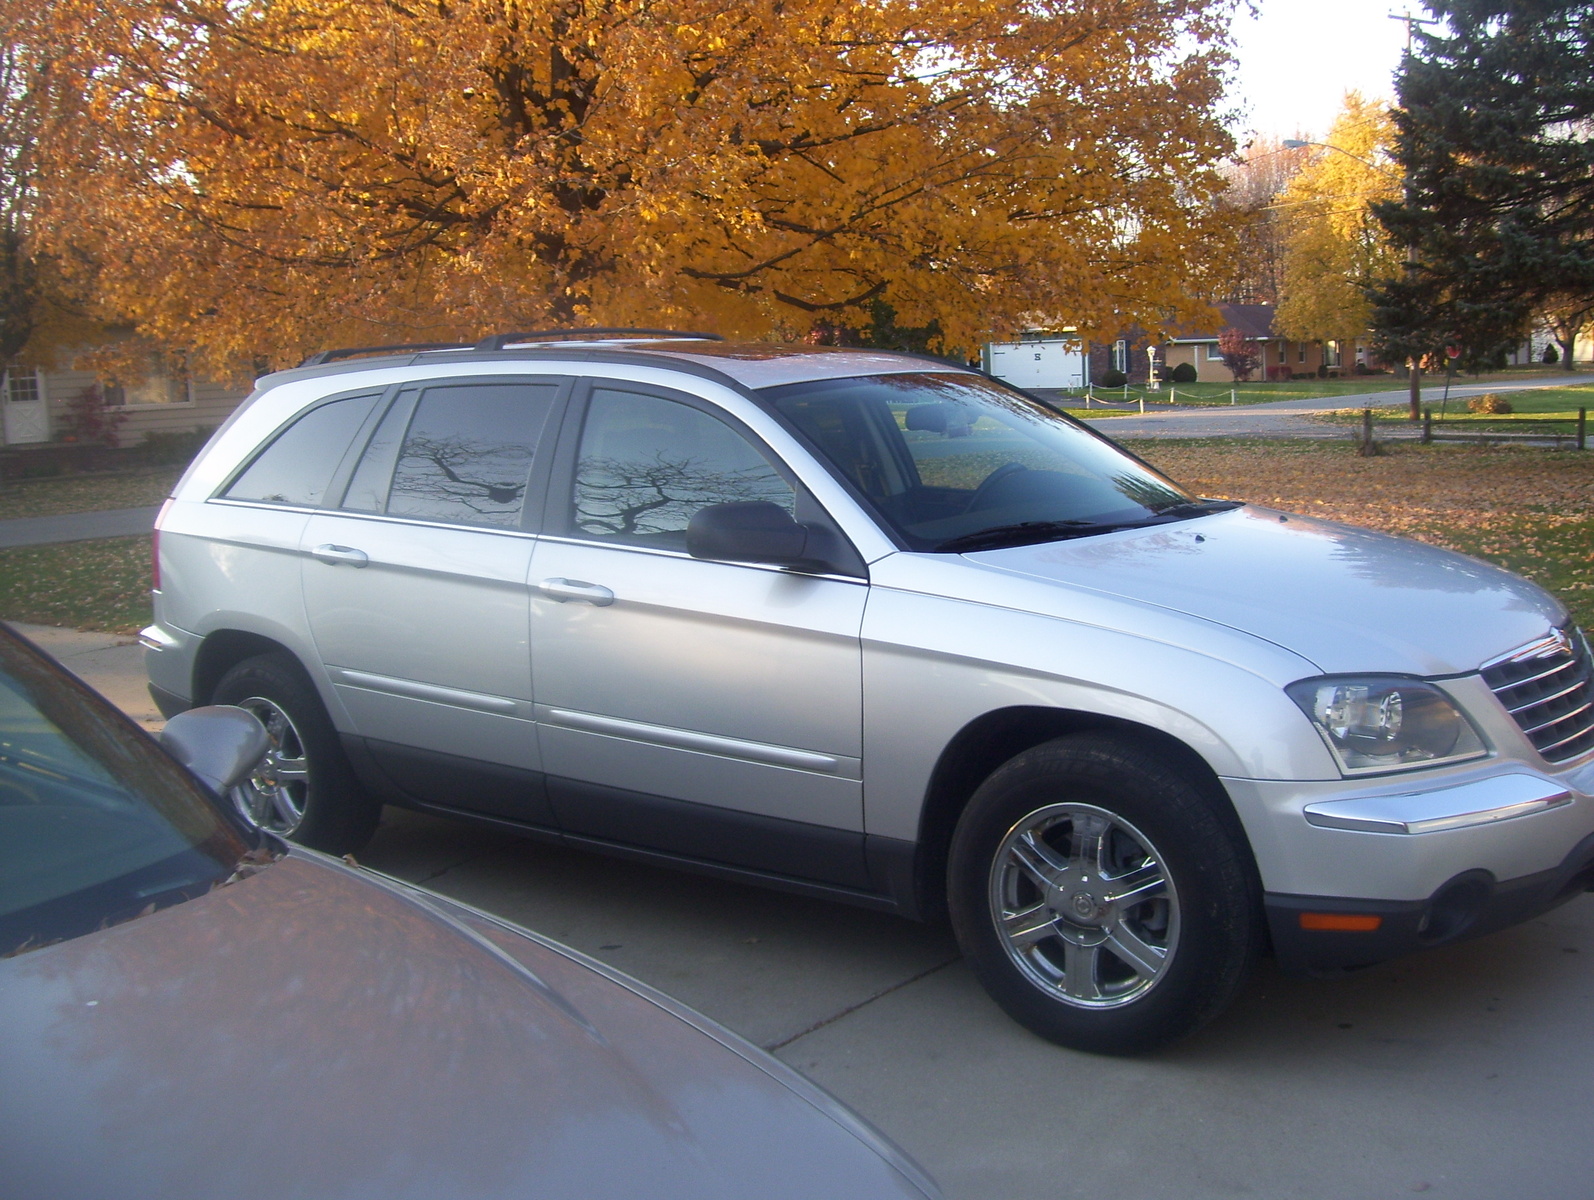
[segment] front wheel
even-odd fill
[[[265,727],[271,747],[252,777],[230,790],[229,798],[240,816],[251,825],[318,850],[340,854],[361,848],[374,832],[382,806],[359,785],[332,724],[312,684],[297,662],[285,653],[271,653],[244,660],[229,670],[217,684],[211,702],[234,705],[252,712]]]
[[[1260,910],[1245,852],[1202,792],[1142,745],[1109,737],[1076,735],[1034,747],[997,770],[975,793],[954,834],[949,871],[949,904],[958,939],[976,976],[1007,1013],[1036,1033],[1067,1047],[1101,1053],[1134,1053],[1176,1040],[1216,1015],[1232,999],[1260,942]]]

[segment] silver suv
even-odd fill
[[[232,799],[255,825],[334,853],[359,847],[387,802],[451,814],[568,843],[926,919],[949,913],[972,969],[1007,1012],[1046,1038],[1092,1051],[1134,1052],[1184,1034],[1224,1008],[1258,952],[1306,972],[1350,968],[1526,919],[1594,883],[1594,700],[1588,647],[1559,604],[1532,584],[1476,561],[1420,544],[1250,506],[1200,500],[1088,428],[977,372],[906,355],[722,342],[702,335],[591,332],[493,337],[475,346],[324,353],[302,368],[266,377],[188,470],[159,519],[154,623],[143,635],[154,694],[168,716],[194,704],[238,703],[262,716],[275,742],[270,760]]]

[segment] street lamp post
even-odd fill
[[[1399,181],[1405,187],[1405,179],[1369,160],[1342,148],[1328,143],[1299,139],[1284,139],[1282,146],[1291,150],[1314,146],[1334,151],[1352,159],[1390,178]],[[1411,359],[1409,391],[1409,420],[1416,421],[1421,420],[1421,355],[1413,355]],[[1409,280],[1417,265],[1416,246],[1414,242],[1408,242],[1405,248],[1404,267]]]

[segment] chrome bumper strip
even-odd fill
[[[1484,825],[1543,812],[1573,803],[1574,794],[1553,782],[1535,776],[1508,774],[1434,791],[1316,802],[1303,808],[1306,822],[1323,828],[1392,834],[1420,834]]]
[[[843,774],[843,758],[800,749],[741,740],[722,736],[575,711],[538,707],[538,720],[545,724],[675,748],[696,751],[754,762],[828,774]],[[857,760],[845,760],[849,765]]]
[[[513,699],[451,688],[342,668],[331,668],[335,680],[355,687],[495,714],[516,715],[525,703]]]

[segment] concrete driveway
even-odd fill
[[[1058,1200],[1072,1197],[1185,1200],[1245,1196],[1284,1200],[1358,1200],[1416,1195],[1474,1200],[1588,1200],[1594,1189],[1594,899],[1588,895],[1524,927],[1332,981],[1294,980],[1261,963],[1237,1004],[1214,1025],[1171,1051],[1130,1061],[1081,1055],[1041,1042],[1008,1020],[972,981],[946,931],[844,907],[651,868],[392,809],[359,861],[539,929],[675,995],[795,1065],[858,1109],[928,1167],[954,1200]],[[56,631],[44,640],[70,667],[146,716],[127,684],[137,669],[137,649],[109,638]]]

